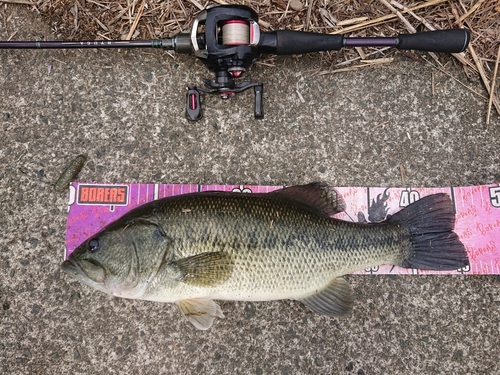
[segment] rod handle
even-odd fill
[[[278,31],[262,33],[258,46],[260,51],[267,53],[271,53],[279,55],[284,55],[301,54],[315,52],[334,50],[340,50],[343,46],[343,39],[342,35],[335,35],[316,33],[287,30],[280,30]]]
[[[468,30],[464,29],[451,29],[447,30],[440,30],[410,34],[400,34],[397,38],[396,48],[400,49],[415,50],[434,52],[457,53],[462,52],[466,49],[470,40],[470,34]]]

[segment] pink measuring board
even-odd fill
[[[341,187],[336,189],[346,200],[346,210],[334,217],[349,221],[381,221],[388,214],[393,214],[421,197],[437,193],[448,193],[453,200],[456,210],[456,222],[455,231],[467,249],[470,261],[470,267],[454,271],[427,271],[403,268],[386,265],[359,271],[355,274],[500,274],[500,184],[464,187],[422,188],[389,188]],[[103,227],[117,219],[133,208],[153,200],[186,193],[217,190],[245,193],[268,193],[283,186],[214,185],[178,184],[102,184],[75,182],[70,185],[70,195],[68,211],[65,259],[78,246],[88,238],[100,231]]]

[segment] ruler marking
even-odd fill
[[[456,215],[457,211],[457,207],[455,194],[454,189],[453,187],[450,187],[450,197],[452,201],[453,206],[455,215]]]
[[[153,198],[154,200],[158,200],[159,196],[159,184],[154,184],[154,194]]]

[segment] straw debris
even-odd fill
[[[394,0],[238,0],[238,4],[250,6],[260,15],[259,24],[263,31],[286,29],[322,33],[339,33],[352,37],[394,36],[398,34],[459,27],[468,28],[471,32],[470,48],[462,54],[453,54],[462,67],[470,80],[480,76],[488,92],[495,86],[491,82],[500,43],[500,6],[498,0],[430,0],[424,1]],[[225,5],[236,3],[228,0],[203,1],[161,0],[4,0],[0,2],[26,4],[47,19],[59,39],[157,39],[171,37],[183,30],[189,30],[195,17],[209,5]],[[345,67],[366,66],[365,58],[385,59],[406,52],[387,49],[362,48],[321,53],[323,74],[344,71]],[[492,94],[492,102],[499,114],[500,110],[498,95]],[[435,55],[434,60],[440,65],[439,56]]]

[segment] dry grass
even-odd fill
[[[468,50],[461,54],[454,54],[470,78],[480,76],[486,88],[490,92],[495,63],[500,44],[500,0],[429,0],[425,1],[395,0],[270,0],[261,1],[241,0],[236,3],[249,6],[259,13],[259,24],[263,31],[286,29],[324,33],[341,33],[347,36],[393,36],[402,33],[459,27],[465,27],[471,30],[472,38]],[[159,39],[173,36],[182,30],[189,30],[193,20],[203,8],[211,4],[235,4],[219,0],[205,2],[194,0],[117,0],[40,0],[30,6],[48,20],[54,31],[60,39]],[[381,58],[387,59],[394,51],[389,49],[357,48],[322,54],[323,60],[320,74],[336,72],[365,66],[367,59]],[[445,70],[435,55],[431,54],[438,69]],[[420,59],[422,55],[402,52],[411,58]],[[492,97],[493,104],[500,113],[497,97]],[[3,2],[14,2],[29,3],[29,0],[7,0]]]

